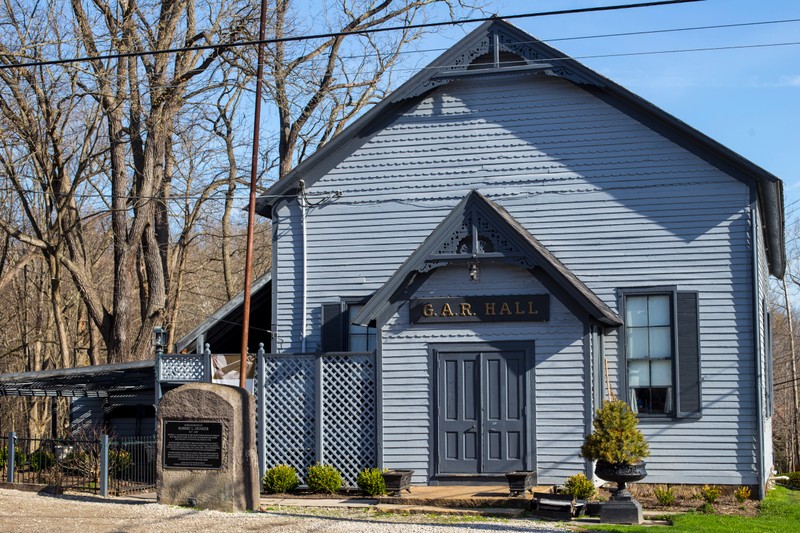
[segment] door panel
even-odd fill
[[[480,458],[479,417],[479,358],[477,353],[462,353],[458,354],[442,354],[439,361],[439,418],[438,422],[439,432],[439,471],[451,473],[474,473],[478,471]]]
[[[486,405],[484,422],[487,446],[482,463],[484,473],[500,473],[523,469],[524,418],[522,406],[524,405],[524,369],[525,353],[521,351],[507,352],[483,353],[482,381]]]
[[[441,473],[501,473],[526,468],[525,385],[526,351],[499,351],[438,353],[438,381],[437,385],[439,402],[438,417],[438,456],[437,471]]]

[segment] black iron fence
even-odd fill
[[[97,439],[78,440],[74,439],[44,439],[18,438],[13,432],[0,438],[0,462],[1,480],[10,483],[45,485],[59,491],[70,490],[105,495],[150,490],[156,486],[156,472],[155,437],[143,437],[112,440],[104,435]]]

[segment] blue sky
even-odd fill
[[[595,55],[697,48],[800,42],[800,22],[632,36],[559,41],[563,38],[615,33],[792,19],[800,19],[800,0],[707,0],[703,2],[607,12],[520,19],[512,21],[515,25],[561,50],[667,111],[784,180],[788,223],[800,213],[800,44],[759,48],[600,58],[584,57]],[[486,13],[504,15],[636,2],[629,0],[528,0],[498,0],[488,2]],[[423,65],[441,52],[430,50],[452,45],[478,24],[440,30],[438,35],[427,35],[417,45],[424,53]]]

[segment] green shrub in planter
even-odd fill
[[[310,467],[308,471],[307,482],[309,489],[313,492],[331,494],[335,493],[341,488],[343,483],[341,475],[333,466],[319,464]]]
[[[299,485],[296,469],[286,464],[280,464],[268,470],[263,478],[263,484],[265,492],[270,494],[285,493],[292,491]]]
[[[368,496],[374,496],[386,494],[386,485],[380,469],[374,468],[362,470],[357,477],[357,485],[364,494]]]
[[[595,493],[595,487],[592,481],[587,478],[584,474],[580,473],[567,478],[564,484],[564,492],[572,496],[576,499],[590,499]]]
[[[649,447],[642,434],[637,427],[638,419],[626,402],[619,400],[605,402],[601,408],[597,410],[593,423],[594,431],[586,437],[580,451],[580,456],[593,461],[604,461],[610,464],[634,464],[649,456]]]

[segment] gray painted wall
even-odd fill
[[[649,482],[755,483],[757,414],[755,396],[752,250],[749,236],[750,194],[748,187],[569,82],[545,76],[513,75],[453,82],[434,91],[400,117],[367,138],[353,154],[333,154],[332,168],[309,191],[317,197],[341,190],[343,197],[307,211],[307,350],[313,351],[319,341],[320,305],[347,296],[366,296],[378,289],[448,213],[473,188],[503,206],[610,306],[616,310],[619,288],[665,285],[699,291],[703,417],[697,421],[643,421],[642,428],[652,445]],[[299,351],[302,290],[299,209],[293,200],[277,211],[276,288],[278,351]],[[612,387],[619,387],[618,335],[613,331],[604,337]],[[410,455],[405,464],[419,464],[425,445],[410,432],[405,444],[385,442],[384,447],[405,447]],[[552,447],[571,447],[577,455],[578,437],[561,438],[553,428]],[[566,375],[560,383],[573,393],[585,384]],[[385,366],[384,377],[391,384],[393,372],[409,370],[407,365]],[[553,476],[581,470],[578,463],[566,462]],[[385,388],[386,418],[394,407],[391,387]],[[557,408],[541,403],[542,414]]]
[[[504,341],[529,341],[535,347],[534,390],[528,401],[535,400],[536,410],[534,414],[536,459],[541,483],[559,483],[567,476],[584,470],[584,460],[578,457],[577,450],[582,441],[587,417],[584,406],[591,389],[585,383],[586,362],[584,355],[583,325],[559,302],[551,297],[551,319],[547,322],[485,323],[481,324],[452,324],[445,333],[436,325],[410,325],[407,304],[402,305],[383,329],[381,337],[383,374],[383,466],[394,468],[410,468],[415,470],[415,482],[428,480],[433,411],[431,361],[428,344]],[[442,297],[526,294],[548,294],[541,284],[527,272],[516,266],[481,267],[481,280],[479,284],[469,282],[466,268],[449,267],[437,269],[416,292],[416,297]]]

